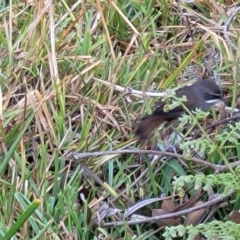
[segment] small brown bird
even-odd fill
[[[183,104],[190,110],[194,110],[197,108],[203,111],[208,111],[213,104],[220,100],[224,101],[219,87],[215,81],[207,79],[203,79],[197,81],[191,85],[188,85],[176,90],[176,97],[180,98],[186,95],[187,101]],[[162,123],[166,121],[172,121],[180,117],[185,111],[181,105],[167,112],[164,112],[164,108],[165,104],[164,102],[160,101],[159,106],[155,109],[151,115],[148,115],[142,118],[135,132],[138,137],[140,141],[144,141],[148,139],[152,131]]]

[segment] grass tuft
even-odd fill
[[[139,118],[152,111],[152,107],[156,102],[156,98],[147,98],[145,94],[138,96],[131,94],[131,89],[146,92],[156,92],[183,84],[186,79],[193,79],[214,76],[220,82],[225,96],[232,108],[238,106],[239,52],[239,14],[236,15],[226,33],[222,29],[235,5],[229,5],[229,1],[198,1],[188,4],[183,1],[150,0],[110,1],[20,1],[1,1],[0,8],[0,187],[0,235],[2,239],[162,239],[163,230],[158,228],[151,222],[129,226],[126,222],[119,227],[94,226],[94,222],[120,221],[126,208],[143,199],[158,197],[163,193],[179,203],[184,200],[176,198],[172,184],[173,178],[201,172],[206,175],[214,171],[207,165],[178,158],[182,151],[176,146],[176,156],[159,156],[143,154],[119,154],[117,150],[128,149],[168,150],[169,133],[154,134],[144,146],[137,143],[133,133]],[[216,148],[212,153],[206,153],[208,161],[213,164],[233,163],[238,160],[240,154],[237,137],[233,139],[229,129],[226,124],[222,128],[229,132],[228,139],[218,142],[217,133],[222,133],[220,128],[207,134]],[[235,192],[228,200],[224,200],[222,209],[211,217],[224,221],[231,210],[239,205],[239,195]],[[110,155],[96,156],[76,160],[72,157],[74,152],[103,152],[116,151]],[[101,217],[98,210],[104,200],[111,211],[118,211],[118,214]],[[158,202],[143,208],[139,213],[145,217],[151,215],[151,209],[160,207],[162,203]],[[80,205],[78,199],[82,188],[89,190],[88,198]],[[182,142],[188,142],[191,138],[190,134],[182,137]],[[225,170],[233,172],[232,165],[228,165]],[[225,33],[231,40],[232,44],[226,41]],[[190,188],[188,198],[195,193]],[[217,193],[220,187],[212,189]],[[209,196],[204,192],[204,200]]]

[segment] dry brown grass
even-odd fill
[[[167,138],[161,139],[156,133],[144,146],[139,146],[134,137],[133,132],[138,118],[150,111],[156,98],[147,98],[145,92],[151,92],[182,84],[184,80],[207,77],[212,77],[220,82],[226,98],[231,107],[238,107],[239,63],[239,13],[233,19],[224,33],[224,24],[237,4],[227,1],[197,1],[193,4],[171,1],[54,1],[3,1],[0,10],[1,29],[0,34],[0,149],[1,155],[0,169],[1,183],[0,206],[1,237],[5,234],[29,205],[28,200],[41,199],[40,207],[18,231],[13,239],[93,239],[102,235],[104,239],[159,239],[159,234],[154,232],[155,226],[150,223],[136,226],[131,228],[124,225],[118,228],[100,229],[94,230],[86,222],[87,207],[76,205],[78,189],[83,187],[91,189],[89,200],[93,200],[92,209],[95,213],[98,202],[94,197],[98,194],[110,207],[123,209],[141,199],[157,196],[162,192],[169,196],[173,194],[172,179],[190,173],[194,175],[201,170],[206,175],[212,172],[211,166],[182,160],[178,155],[183,153],[176,145],[176,155],[166,158],[153,156],[139,154],[114,154],[73,161],[72,154],[76,152],[115,151],[132,148],[160,149],[165,150]],[[237,140],[228,142],[229,134],[226,138],[220,154],[216,151],[210,154],[205,151],[206,159],[211,165],[222,164],[223,157],[233,163],[240,158],[240,152]],[[223,220],[233,208],[238,208],[238,194],[233,194],[231,200],[236,200],[218,214],[212,213],[213,218]],[[221,129],[212,133],[211,138],[217,147],[216,135],[221,133]],[[143,209],[142,214],[149,215],[149,208]],[[190,136],[184,136],[183,142],[191,141]],[[83,163],[85,170],[80,172]],[[212,120],[218,120],[214,114]],[[86,169],[90,171],[87,178]]]

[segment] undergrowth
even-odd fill
[[[229,174],[237,181],[238,176],[235,170],[240,154],[238,135],[240,128],[236,119],[207,129],[206,127],[229,117],[231,113],[212,110],[208,116],[208,123],[196,116],[183,116],[181,131],[175,125],[157,131],[143,145],[136,141],[134,130],[139,119],[145,114],[150,113],[158,99],[146,96],[145,92],[161,92],[166,89],[181,86],[186,80],[212,78],[220,84],[229,108],[238,108],[239,50],[239,13],[234,17],[225,34],[223,28],[236,6],[233,1],[197,1],[188,4],[183,1],[148,0],[114,1],[19,1],[0,1],[0,144],[0,231],[1,239],[169,239],[175,236],[179,239],[190,239],[189,231],[200,229],[197,233],[203,235],[207,226],[216,223],[218,228],[222,230],[231,223],[226,221],[232,212],[239,209],[239,191],[233,187],[213,207],[203,208],[209,217],[204,216],[193,226],[180,226],[175,230],[171,221],[163,225],[151,218],[151,209],[159,209],[162,201],[158,200],[138,206],[137,212],[142,218],[134,217],[124,218],[123,211],[142,200],[169,196],[176,205],[195,197],[194,182],[187,182],[183,197],[177,195],[172,184],[174,179],[188,175],[195,176],[200,173],[207,182],[209,176],[220,174]],[[207,203],[213,194],[222,193],[223,186],[215,184],[209,189],[202,189],[200,200]],[[93,156],[76,159],[73,154],[91,152]],[[218,237],[213,230],[206,238]],[[178,141],[169,141],[173,133]],[[240,234],[232,231],[233,240]],[[154,154],[153,150],[162,151],[162,155]],[[106,203],[104,210],[98,210]],[[170,209],[167,213],[177,213]],[[184,230],[179,235],[179,227]],[[132,154],[123,151],[132,150]],[[111,153],[100,155],[106,151]],[[231,41],[226,39],[226,33]],[[143,92],[135,94],[136,90]]]

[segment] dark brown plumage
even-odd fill
[[[208,111],[215,102],[219,100],[224,100],[222,96],[221,91],[219,87],[214,80],[204,79],[197,81],[191,85],[182,87],[176,91],[176,97],[181,97],[185,95],[188,100],[183,104],[190,110],[194,110],[197,108],[203,111]],[[176,119],[182,115],[185,112],[182,106],[179,106],[167,112],[163,111],[165,103],[164,104],[161,100],[158,107],[155,109],[151,115],[146,116],[142,118],[135,132],[138,137],[140,141],[144,141],[148,139],[153,130],[157,127],[162,123],[166,121],[171,121]]]

